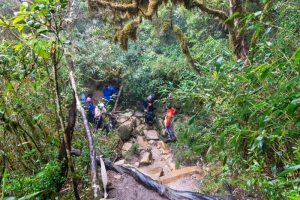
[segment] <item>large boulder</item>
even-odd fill
[[[119,126],[116,130],[117,133],[122,140],[128,140],[133,130],[134,126],[134,122],[130,120],[129,120],[127,121],[126,121]]]

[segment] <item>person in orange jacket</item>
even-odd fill
[[[167,140],[173,140],[171,139],[175,140],[175,136],[173,135],[172,128],[172,118],[175,113],[175,109],[169,104],[167,104],[166,107],[166,114],[164,122],[165,130],[167,132],[168,136]]]

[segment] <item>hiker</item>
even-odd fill
[[[145,123],[147,130],[150,128],[151,125],[152,127],[155,122],[155,114],[152,112],[147,112],[145,115]]]
[[[174,140],[175,140],[175,137],[172,131],[172,118],[175,113],[175,109],[169,104],[167,104],[166,107],[166,114],[164,122],[165,130],[167,132],[168,136],[167,140],[169,141]]]
[[[92,102],[92,99],[89,97],[86,98],[86,99],[84,108],[87,114],[87,116],[88,122],[93,123],[94,121],[94,116],[95,108]]]
[[[99,104],[95,106],[95,114],[94,118],[96,126],[96,129],[102,128],[101,127],[103,119],[103,116],[106,111],[106,108],[105,108],[103,103],[99,103]]]
[[[118,95],[117,91],[111,86],[110,86],[107,84],[105,84],[102,90],[103,99],[106,101],[109,106],[109,108],[107,109],[111,110],[112,110],[112,109],[114,105],[114,101],[115,100],[111,99]]]
[[[84,93],[82,93],[79,97],[80,102],[81,102],[83,105],[86,99],[86,97]]]
[[[93,92],[90,91],[88,92],[86,97],[88,97],[92,98],[93,96]]]
[[[106,132],[105,136],[107,137],[110,130],[113,129],[114,129],[115,125],[118,123],[116,119],[112,117],[109,118],[111,119],[107,121],[104,126],[102,130],[102,132],[105,128]]]
[[[149,95],[149,96],[143,99],[142,104],[143,111],[147,113],[148,112],[154,112],[153,101],[154,103],[154,95]]]

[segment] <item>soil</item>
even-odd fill
[[[111,184],[107,187],[108,193],[108,197],[111,198],[123,200],[162,200],[167,199],[162,197],[157,193],[153,191],[146,188],[140,184],[136,182],[134,178],[129,175],[125,174],[121,175],[113,171],[108,171],[108,181],[109,179]]]

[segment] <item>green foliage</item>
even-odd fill
[[[47,197],[47,195],[51,194],[56,191],[56,187],[57,183],[59,183],[63,181],[63,180],[59,173],[60,173],[60,164],[56,161],[51,161],[46,164],[46,165],[41,167],[41,171],[37,174],[34,176],[29,176],[19,177],[19,179],[14,179],[10,181],[8,181],[7,186],[7,192],[11,192],[14,196],[19,197],[21,197],[27,194],[32,194],[37,195],[37,193],[42,193],[38,195],[40,196],[38,197]],[[13,174],[10,175],[13,176]]]

